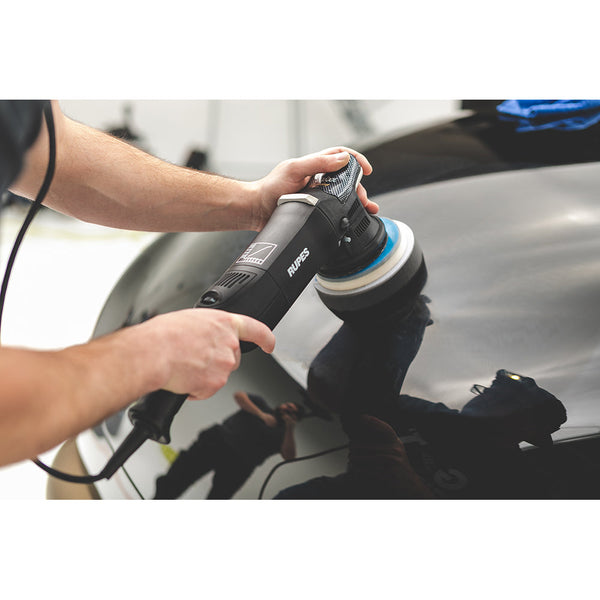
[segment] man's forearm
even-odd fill
[[[142,337],[134,328],[120,331],[87,344],[58,351],[38,351],[4,347],[0,351],[0,378],[3,382],[0,406],[0,465],[30,458],[53,447],[83,430],[94,425],[140,396],[160,387],[164,382],[164,369],[148,341],[147,333]]]
[[[63,115],[54,102],[54,115],[56,130],[57,158],[56,173],[45,204],[59,211],[82,220],[113,227],[151,231],[193,231],[246,229],[255,227],[253,212],[257,191],[256,184],[238,181],[169,164],[109,135],[71,120]],[[48,138],[46,128],[43,124],[40,135],[28,154],[26,168],[11,188],[14,192],[32,199],[41,185],[48,158]]]
[[[68,438],[97,423],[141,396],[157,389],[164,389],[200,400],[211,396],[225,385],[231,372],[240,365],[240,339],[254,343],[268,353],[274,348],[274,336],[267,326],[249,317],[211,309],[188,309],[157,316],[85,344],[58,351],[36,351],[1,347],[0,355],[0,464],[26,459],[51,448]]]
[[[53,107],[56,133],[57,159],[56,172],[45,203],[55,209],[83,220],[114,227],[152,231],[204,231],[245,229],[260,230],[269,219],[281,195],[296,192],[303,188],[314,174],[337,171],[348,163],[350,153],[356,157],[367,176],[373,169],[363,155],[346,147],[335,147],[280,163],[266,176],[254,182],[242,182],[169,164],[109,135],[71,120],[63,115],[55,101]],[[48,132],[43,124],[38,138],[27,154],[23,171],[10,188],[15,193],[33,199],[41,186],[48,162]],[[376,213],[378,209],[376,204],[368,200],[365,188],[360,183],[356,193],[369,212]]]
[[[286,425],[284,436],[282,443],[280,452],[282,457],[286,460],[293,460],[296,456],[296,448],[294,434],[294,426]]]

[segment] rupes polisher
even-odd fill
[[[250,316],[274,328],[306,287],[316,277],[315,287],[324,304],[341,319],[367,325],[391,316],[397,318],[411,309],[426,281],[426,269],[422,253],[410,228],[403,223],[370,215],[358,198],[357,189],[362,176],[362,170],[357,160],[351,155],[349,163],[338,172],[316,175],[301,192],[282,196],[266,226],[214,284],[202,294],[195,307],[219,309]],[[187,396],[159,390],[143,397],[129,409],[128,416],[135,427],[97,478],[109,478],[146,439],[169,444],[171,422]],[[242,352],[255,348],[253,344],[241,342]]]
[[[409,300],[419,293],[425,281],[426,272],[422,254],[409,227],[403,223],[370,215],[359,200],[356,191],[362,176],[362,170],[357,160],[351,155],[349,163],[338,172],[316,175],[301,193],[282,196],[269,222],[248,247],[226,271],[221,278],[202,295],[196,306],[217,308],[251,316],[274,328],[317,273],[315,288],[326,306],[344,320],[368,320],[402,310],[411,305]],[[253,347],[244,343],[243,350]]]

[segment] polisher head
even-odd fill
[[[411,311],[426,282],[427,272],[423,255],[412,231],[406,224],[385,218],[381,218],[387,232],[387,240],[380,254],[368,265],[358,272],[334,277],[326,276],[320,273],[316,276],[315,287],[322,301],[333,313],[346,322],[365,323],[378,323],[385,322],[391,318],[395,319],[407,314]]]

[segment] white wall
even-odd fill
[[[259,178],[281,160],[335,145],[359,146],[363,141],[344,117],[339,103],[334,100],[136,100],[129,101],[108,100],[68,100],[60,103],[66,114],[79,121],[103,129],[122,124],[124,120],[124,107],[128,104],[132,108],[131,128],[143,136],[142,147],[165,160],[179,164],[184,163],[191,148],[197,148],[209,151],[211,171],[238,178]],[[365,100],[357,103],[376,134],[382,134],[447,116],[457,110],[458,102],[449,100]]]

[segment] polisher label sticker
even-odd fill
[[[261,242],[257,242],[250,245],[237,261],[237,263],[244,262],[259,265],[263,264],[277,247],[277,244]]]

